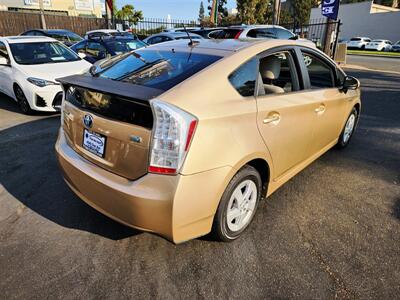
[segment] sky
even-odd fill
[[[118,8],[120,8],[126,4],[131,4],[136,8],[134,9],[142,10],[145,18],[166,18],[169,13],[172,19],[187,20],[194,20],[198,18],[199,9],[201,0],[115,0]],[[227,5],[228,9],[236,7],[236,0],[229,0]],[[208,0],[203,0],[203,4],[207,12]]]

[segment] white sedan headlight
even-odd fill
[[[44,87],[50,85],[59,85],[58,83],[50,81],[43,79],[31,77],[30,77],[26,80],[33,84],[39,87]]]

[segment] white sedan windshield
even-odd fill
[[[59,42],[36,42],[34,43],[16,43],[10,44],[11,51],[15,60],[19,64],[31,65],[33,64],[56,63],[63,62],[76,61],[81,59],[73,52]]]

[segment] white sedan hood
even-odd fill
[[[51,63],[34,65],[19,65],[19,69],[28,77],[33,77],[46,80],[53,81],[53,82],[58,78],[64,77],[84,72],[88,70],[92,65],[88,62],[84,60],[77,61],[69,62]]]

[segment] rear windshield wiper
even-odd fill
[[[168,61],[164,59],[159,59],[152,62],[150,63],[148,62],[143,66],[133,71],[129,72],[126,73],[117,78],[113,79],[117,81],[122,81],[128,77],[129,77],[136,74],[141,73],[145,71],[153,68],[156,67],[161,64],[163,64]]]

